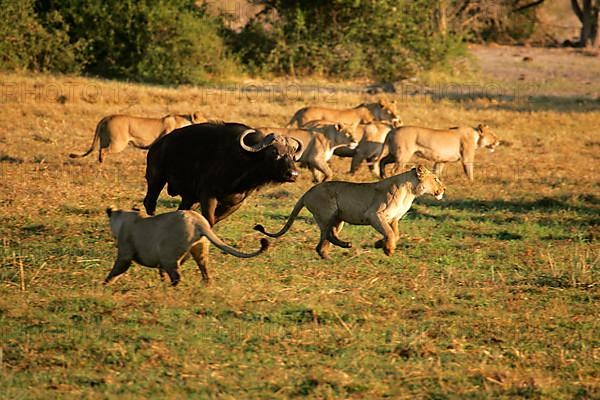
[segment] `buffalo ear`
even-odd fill
[[[112,206],[107,208],[106,209],[106,213],[109,218],[112,214],[113,212],[114,211]]]

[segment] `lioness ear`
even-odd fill
[[[423,178],[426,173],[427,173],[427,169],[422,165],[418,165],[416,169],[417,175],[417,176],[419,179]]]
[[[335,129],[339,131],[343,130],[342,129],[342,125],[340,123],[336,123],[335,125]]]
[[[477,128],[478,131],[483,132],[483,131],[485,127],[485,125],[480,123]]]

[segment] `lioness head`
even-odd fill
[[[193,124],[197,124],[208,121],[201,112],[197,111],[191,114],[191,121]]]
[[[436,175],[420,164],[416,169],[416,173],[419,181],[416,190],[417,197],[424,194],[432,194],[436,199],[441,200],[443,197],[445,191],[445,187]]]
[[[488,148],[492,153],[500,143],[497,136],[492,132],[487,124],[479,124],[476,130],[479,134],[478,147],[483,147]]]
[[[338,133],[338,136],[335,144],[348,144],[348,148],[355,149],[358,144],[353,135],[354,130],[351,126],[340,123],[336,123],[334,126]]]
[[[379,119],[385,121],[400,121],[399,117],[396,113],[396,101],[389,102],[385,100],[380,99],[378,103],[379,107]]]

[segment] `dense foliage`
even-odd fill
[[[328,2],[313,0],[273,0],[264,2],[265,10],[245,27],[235,42],[236,49],[247,63],[276,72],[302,75],[315,73],[349,77],[368,77],[382,79],[397,79],[444,61],[458,45],[457,37],[438,30],[438,0],[413,0],[409,2],[396,0],[378,1],[339,0]]]
[[[336,0],[325,2],[314,0],[253,0],[259,13],[247,16],[239,29],[227,28],[227,17],[211,11],[212,2],[199,2],[191,0],[26,0],[20,1],[0,0],[0,16],[11,23],[0,27],[0,68],[69,73],[85,73],[105,77],[166,84],[197,83],[230,78],[245,70],[255,74],[320,75],[345,78],[369,78],[381,80],[394,80],[413,75],[417,71],[443,64],[461,51],[463,41],[525,37],[531,33],[534,19],[516,20],[514,10],[518,8],[519,0],[505,0],[493,2],[465,0]]]
[[[17,25],[0,27],[0,42],[3,46],[0,67],[7,69],[22,68],[40,71],[65,72],[82,71],[96,75],[156,83],[197,83],[229,74],[235,66],[228,54],[220,34],[221,26],[219,18],[208,16],[204,8],[195,6],[193,1],[187,0],[164,1],[160,0],[61,0],[16,2],[9,0],[0,0],[2,5],[0,13],[4,14],[4,20],[16,20]]]

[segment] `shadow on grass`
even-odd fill
[[[478,212],[495,211],[508,211],[512,213],[523,214],[539,211],[550,211],[569,210],[588,215],[598,215],[600,208],[600,198],[592,194],[577,196],[568,196],[546,197],[530,201],[508,200],[479,200],[475,199],[457,200],[450,200],[441,203],[431,199],[425,198],[421,199],[420,203],[428,206],[454,210]]]
[[[588,96],[528,95],[524,93],[520,96],[507,95],[501,94],[496,95],[482,92],[472,92],[468,93],[445,91],[443,98],[429,93],[429,97],[434,101],[442,101],[461,104],[467,110],[479,109],[511,111],[516,112],[546,111],[573,112],[583,113],[596,112],[600,110],[600,98],[595,98]]]
[[[469,221],[479,223],[491,223],[501,226],[507,224],[533,224],[551,228],[562,227],[562,233],[555,232],[549,235],[543,235],[542,240],[561,240],[574,239],[586,241],[594,241],[597,237],[597,228],[600,224],[600,199],[593,194],[578,196],[568,196],[546,197],[531,201],[505,200],[478,200],[474,199],[458,200],[451,200],[441,203],[431,199],[421,199],[420,204],[427,206],[424,211],[412,209],[406,216],[405,220],[432,219],[440,222],[449,221]],[[506,230],[495,232],[470,232],[476,236],[506,241],[523,239],[522,235]],[[435,215],[425,210],[436,209],[440,210]],[[451,211],[465,212],[469,215],[455,213]],[[571,214],[565,215],[560,211],[567,211]]]

